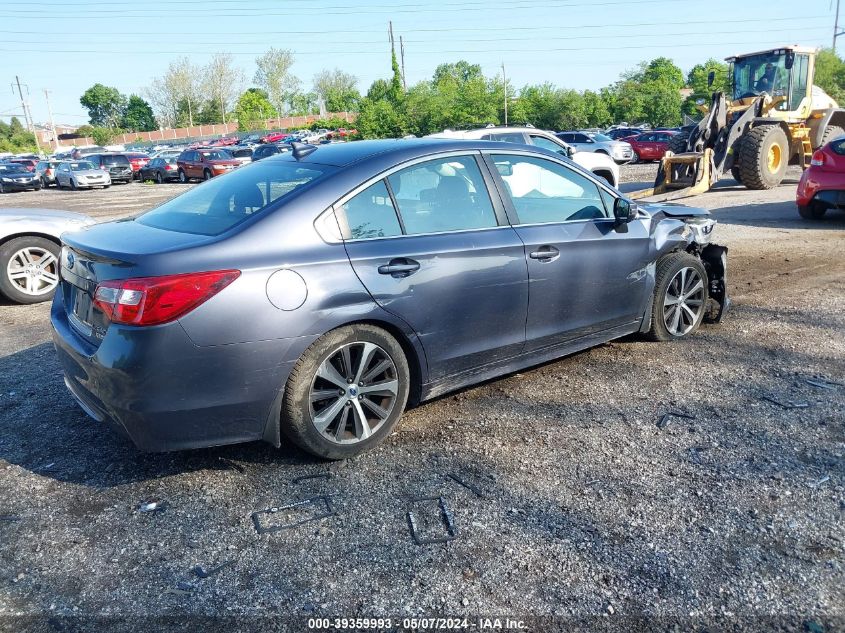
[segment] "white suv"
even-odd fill
[[[514,143],[532,145],[559,153],[570,158],[575,163],[604,179],[613,187],[617,187],[619,183],[619,167],[613,159],[608,155],[589,152],[580,152],[557,137],[552,133],[529,126],[490,126],[481,129],[455,131],[447,129],[440,133],[428,135],[428,137],[437,138],[491,140]]]

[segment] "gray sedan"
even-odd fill
[[[719,320],[728,304],[725,286],[726,248],[710,243],[715,222],[706,211],[675,205],[637,205],[556,151],[492,141],[418,139],[372,141],[317,146],[294,143],[290,153],[271,157],[206,182],[140,216],[93,226],[63,237],[61,282],[51,310],[54,342],[68,388],[88,415],[117,429],[144,450],[170,450],[260,440],[279,446],[286,440],[322,458],[347,458],[374,447],[391,433],[408,405],[637,332],[658,341],[675,341],[695,333],[705,318]]]
[[[608,155],[618,164],[630,162],[634,157],[633,147],[627,142],[615,140],[600,133],[575,131],[557,132],[557,137],[573,146],[579,151],[601,153]]]
[[[72,189],[100,187],[107,188],[111,185],[111,178],[108,171],[96,168],[91,162],[83,160],[69,161],[60,163],[55,170],[55,176],[57,188],[61,189],[68,187]]]
[[[0,210],[0,294],[17,303],[34,303],[51,299],[59,281],[60,236],[65,232],[76,230],[94,223],[93,219],[83,215],[66,211],[48,209],[6,208]]]

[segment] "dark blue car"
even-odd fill
[[[674,205],[636,205],[561,155],[531,147],[493,142],[421,139],[370,141],[316,147],[296,144],[292,152],[263,160],[203,184],[138,217],[101,224],[64,236],[60,287],[51,310],[55,344],[70,391],[93,418],[112,424],[143,450],[173,450],[262,439],[279,447],[284,436],[317,456],[346,458],[372,447],[389,434],[407,405],[639,331],[656,340],[680,339],[694,332],[705,317],[719,321],[728,303],[725,290],[726,249],[709,243],[714,222],[705,211]]]

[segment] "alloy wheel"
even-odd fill
[[[372,342],[357,342],[346,344],[332,352],[320,365],[312,381],[309,397],[311,421],[315,428],[325,439],[338,444],[352,444],[366,440],[381,427],[393,412],[399,392],[398,373],[394,361],[384,349]]]
[[[14,253],[7,264],[7,277],[20,292],[32,296],[44,295],[53,291],[59,282],[58,258],[45,248],[30,246],[21,249]]]
[[[667,288],[663,304],[663,317],[666,328],[673,336],[683,336],[692,330],[698,321],[704,307],[704,282],[698,271],[691,267],[684,267],[674,275]]]

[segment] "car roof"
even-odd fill
[[[314,146],[317,148],[307,155],[302,162],[306,162],[343,167],[377,156],[387,156],[394,154],[405,160],[407,154],[417,154],[422,156],[429,152],[492,149],[502,151],[501,141],[489,141],[470,139],[447,139],[426,137],[411,139],[391,139],[356,141],[351,143],[330,144]],[[278,159],[295,160],[294,152],[288,152]]]

